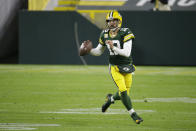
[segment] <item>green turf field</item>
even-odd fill
[[[135,110],[141,115],[144,121],[141,125],[136,125],[128,114],[120,101],[118,101],[113,105],[111,107],[106,114],[101,114],[101,107],[105,100],[106,93],[115,93],[117,89],[112,81],[108,72],[108,66],[69,66],[24,65],[0,65],[0,130],[18,130],[61,131],[196,131],[196,67],[150,67],[138,66],[134,75],[133,84],[131,91],[131,96]]]

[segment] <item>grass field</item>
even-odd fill
[[[78,66],[30,65],[0,65],[0,130],[18,130],[61,131],[196,131],[196,67],[150,67],[138,66],[133,79],[133,85],[131,91],[131,97],[135,110],[141,115],[144,121],[141,125],[136,125],[128,114],[120,101],[118,101],[104,114],[101,113],[101,107],[105,100],[106,93],[115,93],[117,89],[112,81],[108,72],[108,66]]]

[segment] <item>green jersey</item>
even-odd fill
[[[99,43],[103,45],[104,46],[106,46],[105,41],[108,40],[112,40],[114,45],[115,46],[121,49],[123,49],[123,47],[124,43],[130,40],[135,38],[133,34],[129,29],[130,28],[121,28],[118,32],[116,36],[112,37],[109,32],[109,29],[105,30],[103,30],[101,34],[99,39]],[[110,53],[109,58],[109,63],[113,65],[121,65],[132,64],[132,60],[131,53],[129,57],[125,57],[117,54],[109,48],[108,49]]]

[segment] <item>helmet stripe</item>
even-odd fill
[[[110,16],[110,18],[113,18],[113,11],[111,11]]]

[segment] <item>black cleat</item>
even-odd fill
[[[139,124],[144,121],[143,120],[142,118],[138,116],[136,112],[133,112],[131,116],[132,118],[136,123],[137,124]]]
[[[102,106],[102,112],[106,112],[106,111],[111,104],[114,104],[114,102],[111,102],[111,100],[112,94],[108,94],[106,97],[106,101]]]

